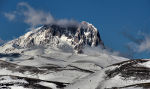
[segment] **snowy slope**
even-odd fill
[[[145,65],[143,64],[148,64],[150,61],[148,60],[128,60],[130,61],[125,61],[120,63],[114,64],[101,70],[100,71],[90,75],[84,78],[82,78],[67,86],[65,89],[148,89],[150,88],[149,83],[150,85],[150,69],[149,65]]]

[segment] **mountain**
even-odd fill
[[[28,32],[24,35],[20,37],[19,38],[14,40],[9,43],[8,43],[10,47],[7,48],[7,44],[5,45],[3,46],[6,46],[6,49],[2,50],[6,53],[9,53],[13,51],[13,50],[20,49],[35,47],[35,46],[39,47],[39,46],[47,48],[48,47],[54,47],[64,50],[62,51],[66,51],[78,53],[83,53],[82,49],[87,45],[91,47],[99,46],[102,48],[104,48],[104,45],[100,37],[99,31],[91,24],[88,23],[84,21],[78,25],[71,25],[65,26],[54,24],[45,25],[36,29],[34,29]]]
[[[0,47],[0,89],[117,89],[142,88],[149,87],[149,65],[149,60],[130,60],[130,59],[113,55],[107,51],[101,38],[98,30],[91,24],[84,21],[77,25],[67,25],[49,24],[39,27],[28,32],[24,35],[18,38],[8,42],[1,46]]]

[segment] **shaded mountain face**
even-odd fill
[[[65,26],[54,24],[45,25],[43,26],[28,32],[24,35],[20,37],[12,42],[12,46],[15,48],[21,49],[24,48],[28,48],[37,46],[48,47],[55,47],[61,49],[65,51],[68,50],[72,50],[70,51],[80,53],[84,52],[81,50],[87,45],[91,47],[94,47],[101,46],[99,47],[104,48],[104,45],[100,37],[99,31],[91,24],[88,23],[83,21],[83,22],[78,25],[71,25]],[[10,49],[6,49],[6,51],[8,50]]]

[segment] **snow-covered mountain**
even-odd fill
[[[103,42],[100,37],[99,32],[93,25],[88,23],[84,21],[77,25],[68,25],[62,26],[64,25],[53,24],[45,25],[27,32],[26,34],[1,46],[0,47],[0,89],[109,89],[132,88],[137,86],[141,87],[145,87],[145,83],[149,84],[149,60],[130,60],[126,58],[121,57],[112,55],[106,52]]]
[[[55,47],[63,50],[64,51],[69,51],[80,53],[84,52],[81,50],[87,45],[91,47],[99,46],[102,48],[104,48],[104,45],[100,37],[99,32],[93,25],[88,23],[84,21],[78,25],[70,25],[66,26],[54,24],[45,25],[33,30],[28,32],[24,35],[4,45],[5,47],[5,48],[3,47],[4,51],[3,49],[2,52],[9,53],[14,52],[15,50],[34,47],[36,46],[39,47],[39,46],[47,48],[48,47]],[[21,52],[23,52],[22,50]]]

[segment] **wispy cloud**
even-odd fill
[[[132,41],[129,43],[128,44],[129,47],[132,48],[133,51],[137,53],[148,52],[150,52],[150,36],[147,34],[139,31],[138,36],[141,38],[136,38],[133,36],[129,34],[127,35],[126,33],[126,37]]]
[[[18,16],[16,15],[23,16],[24,23],[25,23],[29,25],[32,27],[39,25],[47,24],[51,24],[66,25],[77,25],[78,23],[77,21],[73,20],[64,19],[60,19],[58,20],[53,17],[50,12],[46,12],[42,10],[35,9],[27,3],[25,2],[21,2],[16,5],[20,8],[15,11],[17,13],[13,14],[15,13],[5,13],[5,15],[10,21],[11,19],[11,21],[15,19],[15,17],[16,17]]]
[[[97,55],[101,55],[101,53],[105,53],[105,54],[117,56],[121,56],[120,52],[110,50],[109,48],[105,49],[101,49],[103,48],[100,46],[95,47],[85,46],[85,48],[83,50],[84,54],[96,56]]]
[[[28,4],[24,2],[22,2],[18,4],[18,6],[23,7],[25,8],[23,9],[21,9],[21,14],[22,12],[25,17],[24,22],[30,25],[34,26],[44,24],[49,24],[54,22],[54,19],[50,13],[45,12],[41,10],[36,10],[33,8]]]
[[[143,42],[140,43],[142,44],[137,45],[137,50],[138,52],[142,52],[146,51],[150,52],[150,37],[145,35],[144,38]]]
[[[125,56],[126,54],[126,57],[130,58],[134,58],[139,55],[146,55],[150,53],[150,38],[149,31],[148,33],[146,29],[146,31],[144,30],[140,30],[136,33],[133,33],[129,31],[124,31],[123,30],[122,35],[128,39],[129,40],[131,40],[129,42],[124,45],[124,46],[126,49],[124,53]]]
[[[15,19],[16,15],[15,17],[15,14],[11,13],[4,13],[4,15],[7,19],[11,21]]]

